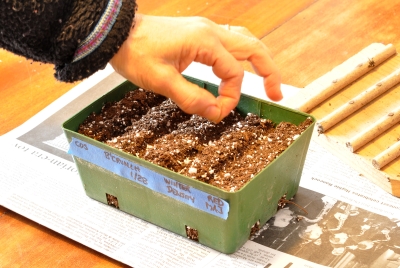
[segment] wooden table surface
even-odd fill
[[[159,2],[138,0],[140,13],[167,16],[204,16],[218,23],[245,26],[266,44],[273,51],[275,61],[281,69],[283,83],[302,88],[372,43],[377,42],[391,44],[400,49],[400,2],[391,0],[335,1],[337,0],[251,0],[243,1],[221,0],[179,0],[167,1],[160,5]],[[0,206],[0,226],[1,230],[0,243],[0,267],[123,267],[124,265],[73,241],[5,208]],[[0,135],[18,126],[77,84],[58,83],[53,76],[53,66],[31,62],[0,49],[0,98],[2,102],[0,108]],[[251,71],[249,65],[244,63],[245,69]]]

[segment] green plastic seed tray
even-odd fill
[[[289,199],[297,192],[305,159],[315,123],[311,125],[279,156],[242,188],[235,192],[229,192],[171,171],[87,137],[77,132],[79,125],[93,112],[99,113],[104,103],[121,100],[126,92],[139,88],[127,81],[107,93],[65,122],[63,128],[70,145],[70,152],[73,157],[86,193],[90,197],[166,229],[224,253],[234,253],[247,241],[254,228],[261,226],[276,213],[279,200],[285,195]],[[242,114],[252,113],[277,123],[284,121],[293,123],[297,125],[312,116],[289,108],[242,94],[241,99],[237,107]],[[217,95],[218,86],[194,78],[185,77],[190,81]]]

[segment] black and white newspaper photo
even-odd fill
[[[330,267],[395,267],[399,266],[400,248],[400,220],[392,217],[383,216],[366,210],[336,199],[301,187],[291,204],[279,210],[250,240],[285,253],[319,264]]]

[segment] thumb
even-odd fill
[[[175,102],[180,109],[189,114],[196,114],[206,118],[215,123],[219,122],[221,119],[221,106],[214,95],[205,89],[187,80],[178,72],[174,69],[173,74],[169,75],[167,79],[160,79],[165,82],[161,86],[156,86],[153,90],[170,98]]]

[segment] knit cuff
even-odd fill
[[[92,31],[80,44],[70,64],[56,65],[55,69],[56,71],[55,76],[58,80],[66,82],[74,82],[88,77],[97,71],[104,68],[110,60],[116,53],[122,44],[127,38],[133,23],[136,7],[135,1],[129,0],[110,0],[103,14],[95,27]]]

